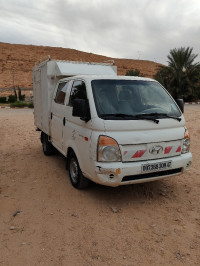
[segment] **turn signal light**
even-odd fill
[[[186,129],[184,136],[183,144],[182,151],[183,154],[189,152],[190,148],[190,136],[188,130]]]
[[[101,136],[99,137],[98,146],[98,161],[110,162],[113,161],[121,161],[121,155],[118,143],[112,138],[107,136]]]

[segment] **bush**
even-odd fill
[[[29,109],[30,108],[34,108],[34,104],[35,103],[31,102],[29,103],[28,104]]]
[[[26,103],[17,101],[15,102],[10,104],[10,107],[25,107],[26,105]]]
[[[8,101],[9,103],[13,103],[17,100],[16,99],[15,95],[9,95],[8,97]]]
[[[17,102],[12,103],[11,102],[10,107],[14,107],[23,108],[24,107],[33,108],[34,106],[33,107],[33,102],[29,102],[31,103],[17,101]]]
[[[196,99],[195,95],[190,94],[190,95],[183,97],[184,98],[184,102],[193,102],[197,100],[197,97]]]
[[[6,103],[6,97],[0,97],[0,103]]]
[[[142,73],[141,75],[140,70],[136,69],[135,70],[131,69],[130,69],[128,70],[127,70],[125,75],[128,76],[142,76]]]

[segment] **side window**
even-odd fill
[[[68,82],[63,82],[59,84],[58,87],[55,99],[55,102],[59,104],[64,104],[66,92],[68,84]]]
[[[87,99],[86,87],[84,82],[82,81],[76,80],[78,81],[74,81],[73,84],[71,91],[69,103],[70,106],[72,106],[74,100],[77,99]]]

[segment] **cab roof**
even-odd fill
[[[76,76],[67,77],[60,80],[60,81],[71,80],[78,79],[82,79],[88,81],[97,80],[102,79],[102,80],[106,79],[113,80],[135,80],[152,81],[156,81],[153,79],[145,77],[129,76],[122,76],[100,75],[74,75]]]

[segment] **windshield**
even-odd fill
[[[113,119],[120,119],[120,117],[126,117],[127,114],[128,119],[131,119],[131,116],[142,115],[140,114],[151,115],[160,115],[159,119],[160,118],[165,118],[168,116],[177,117],[181,116],[181,113],[177,107],[175,103],[166,91],[159,83],[153,81],[135,80],[112,80],[106,79],[102,80],[92,80],[92,88],[96,105],[98,115],[106,120],[106,115],[109,115],[109,117],[116,117]]]

